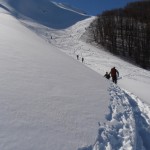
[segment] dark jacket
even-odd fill
[[[109,75],[107,71],[106,74],[103,76],[106,77],[108,79],[110,79],[110,73]]]
[[[119,73],[118,70],[114,67],[113,67],[110,72],[111,76],[112,77],[116,77],[118,75],[119,77]]]

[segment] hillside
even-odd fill
[[[28,18],[29,19],[48,27],[59,29],[67,28],[68,27],[72,25],[78,21],[82,20],[88,17],[90,17],[75,11],[74,11],[71,9],[63,7],[61,7],[55,3],[52,2],[48,0],[8,0],[4,0],[6,1],[1,1],[3,2],[1,6],[2,8],[2,6],[8,9],[11,14],[20,19]]]
[[[127,4],[124,8],[120,8],[107,11],[104,12],[100,15],[92,22],[90,26],[91,34],[93,36],[92,39],[94,41],[98,44],[103,46],[106,50],[117,56],[122,57],[122,59],[125,59],[145,69],[150,70],[150,37],[150,14],[150,1],[138,1],[136,2],[132,2]]]
[[[40,150],[42,149],[47,150],[51,149],[60,150],[74,149],[75,150],[90,143],[94,143],[98,127],[98,120],[105,121],[105,114],[107,111],[107,106],[109,102],[109,94],[107,90],[109,83],[90,69],[82,65],[58,50],[57,48],[47,43],[25,27],[17,20],[9,14],[0,13],[0,71],[0,78],[1,82],[0,87],[0,136],[1,140],[0,145],[0,149],[7,150],[11,149],[12,150]],[[103,108],[99,109],[102,104],[103,104]],[[103,89],[100,88],[103,83]],[[104,114],[100,116],[99,114]]]
[[[136,66],[129,64],[122,60],[90,44],[85,42],[89,35],[83,34],[94,17],[79,21],[75,24],[65,29],[49,28],[49,26],[45,26],[41,19],[41,23],[28,17],[33,15],[32,13],[27,16],[23,16],[19,13],[19,17],[17,17],[15,7],[10,7],[10,3],[15,1],[6,1],[9,3],[0,3],[0,82],[1,80],[0,89],[0,149],[5,150],[68,150],[120,150],[122,149],[127,150],[131,149],[136,150],[150,150],[150,112],[149,93],[150,73]],[[120,79],[117,86],[103,77],[104,73],[110,69],[114,64],[120,72]],[[85,58],[84,63],[81,63],[81,57]],[[76,60],[76,54],[79,54],[79,60]],[[63,12],[68,14],[71,10]],[[43,6],[45,1],[40,5]],[[75,13],[73,9],[72,13]]]

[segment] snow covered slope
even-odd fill
[[[110,71],[111,67],[115,66],[119,70],[120,74],[120,78],[118,81],[118,85],[127,90],[122,90],[117,86],[113,85],[110,81],[110,85],[109,92],[111,97],[109,106],[110,112],[106,117],[107,121],[105,124],[100,124],[98,135],[96,142],[93,144],[92,148],[88,148],[85,150],[146,150],[150,150],[150,143],[149,145],[150,137],[150,101],[149,99],[150,95],[149,91],[150,87],[150,71],[145,70],[127,62],[105,51],[101,48],[96,46],[97,45],[92,46],[91,43],[86,43],[89,36],[88,34],[82,34],[87,30],[88,26],[94,17],[84,20],[77,23],[73,26],[65,30],[59,30],[59,31],[48,29],[43,28],[40,26],[34,26],[34,28],[31,24],[25,25],[35,31],[43,38],[50,43],[54,45],[67,54],[71,56],[76,59],[76,55],[79,54],[79,60],[81,63],[81,58],[84,57],[84,64],[97,72],[103,76],[106,71]],[[52,34],[53,39],[49,38]]]
[[[150,106],[147,104],[150,104],[149,98],[150,96],[149,92],[150,86],[150,72],[129,63],[124,61],[101,49],[95,45],[93,46],[90,44],[85,42],[89,35],[83,33],[87,30],[89,23],[95,18],[93,17],[84,20],[77,23],[71,27],[64,30],[55,30],[43,27],[42,25],[34,24],[25,21],[24,24],[25,26],[35,32],[49,43],[57,47],[62,51],[76,59],[76,55],[78,54],[80,63],[83,56],[85,60],[84,64],[97,72],[103,76],[105,72],[110,70],[111,67],[115,66],[120,72],[120,78],[118,81],[118,85],[127,90],[121,90],[118,86],[114,86],[110,81],[110,86],[108,90],[111,96],[110,100],[110,104],[108,105],[110,112],[106,116],[106,120],[105,124],[99,123],[99,129],[98,136],[96,142],[89,147],[83,148],[83,150],[120,150],[124,149],[127,150],[150,150],[149,140],[150,142]]]
[[[55,47],[47,43],[25,27],[18,21],[10,15],[4,13],[0,13],[0,91],[0,149],[3,150],[50,150],[48,149],[57,150],[66,150],[70,149],[75,150],[83,146],[87,146],[89,143],[93,143],[96,139],[99,120],[105,121],[105,115],[108,111],[107,107],[109,103],[109,94],[107,90],[109,85],[109,83],[96,73],[91,70],[60,51]]]
[[[143,101],[149,100],[148,91],[145,99],[142,92],[146,86],[149,87],[149,72],[121,60],[85,42],[87,35],[82,35],[93,18],[89,18],[79,22],[65,30],[58,30],[43,26],[42,19],[40,24],[36,19],[31,21],[31,17],[28,18],[19,14],[21,20],[17,19],[12,16],[12,7],[0,2],[0,150],[150,150],[150,106]],[[101,76],[113,65],[118,68],[122,77],[119,81],[119,85],[126,85],[128,91],[122,89],[116,85]],[[143,90],[134,87],[130,83],[136,81],[143,85]],[[131,87],[141,94],[142,101],[138,96],[130,92]],[[81,64],[81,57],[85,57],[85,62]],[[61,50],[74,58],[72,58],[61,52]],[[76,60],[76,54],[79,54],[79,60]],[[32,12],[29,16],[33,16]],[[136,76],[132,75],[136,72]],[[87,66],[93,69],[86,68]],[[16,12],[15,7],[13,11]],[[129,75],[125,76],[128,72]]]
[[[3,6],[5,6],[11,13],[17,17],[22,18],[28,17],[28,18],[33,20],[39,23],[52,28],[63,29],[61,28],[66,28],[72,25],[78,21],[82,20],[88,17],[90,17],[85,15],[74,11],[68,8],[68,9],[60,7],[55,3],[52,2],[48,0],[6,0],[3,2]]]
[[[83,56],[85,60],[85,65],[89,67],[103,76],[107,70],[109,72],[111,68],[115,66],[119,71],[120,73],[120,77],[118,83],[121,87],[128,90],[138,96],[144,101],[150,104],[150,100],[149,99],[150,95],[149,91],[150,87],[150,71],[141,68],[125,61],[115,56],[110,53],[105,51],[102,47],[97,47],[97,45],[88,42],[87,38],[88,39],[89,35],[87,33],[85,34],[86,30],[87,30],[89,25],[91,22],[95,17],[91,17],[82,21],[81,21],[70,27],[65,30],[52,30],[38,25],[26,23],[27,27],[33,30],[40,36],[50,43],[58,47],[62,51],[76,59],[76,55],[79,54],[80,56],[80,61]],[[50,39],[52,35],[53,39]]]

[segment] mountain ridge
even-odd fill
[[[58,29],[63,29],[68,27],[71,26],[77,22],[85,19],[89,17],[84,14],[78,13],[80,12],[75,12],[74,10],[68,9],[61,7],[55,3],[51,2],[53,1],[45,0],[5,0],[7,1],[2,1],[1,7],[2,7],[8,10],[16,17],[20,19],[30,19],[38,23],[51,28]]]

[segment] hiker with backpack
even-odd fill
[[[82,56],[82,64],[84,62],[84,58]]]
[[[119,77],[119,71],[114,67],[112,68],[111,69],[111,70],[109,74],[111,75],[112,79],[112,80],[116,85],[117,83],[117,77]]]
[[[110,79],[110,73],[109,75],[107,71],[106,74],[104,76],[105,78]]]

